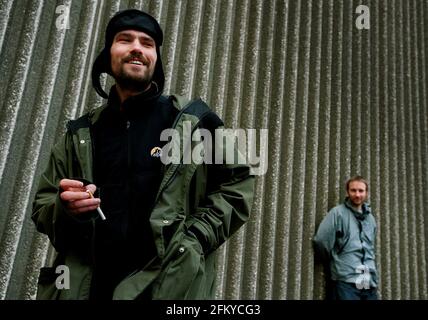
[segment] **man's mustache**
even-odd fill
[[[123,61],[126,63],[132,60],[138,60],[142,62],[144,66],[145,64],[147,67],[150,63],[149,59],[147,59],[144,55],[137,53],[135,54],[131,54],[124,58]]]

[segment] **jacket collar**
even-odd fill
[[[156,85],[153,86],[148,90],[138,95],[129,98],[125,100],[122,106],[115,86],[114,84],[110,89],[108,98],[107,103],[100,107],[93,110],[89,113],[89,118],[92,125],[98,120],[100,116],[105,110],[109,112],[119,112],[121,107],[124,112],[125,117],[134,117],[146,112],[148,108],[153,107],[156,100],[161,96],[161,92]]]
[[[120,110],[127,118],[139,116],[146,113],[150,109],[154,107],[155,103],[161,94],[156,85],[152,85],[148,90],[141,93],[137,95],[129,97],[122,103],[121,103],[117,92],[116,85],[113,85],[110,90],[109,97],[107,105],[112,107],[117,110]]]
[[[349,198],[350,197],[346,197],[344,203],[345,206],[353,212],[356,218],[360,220],[364,220],[371,212],[371,208],[369,203],[365,202],[363,203],[361,212],[357,210],[353,207]]]

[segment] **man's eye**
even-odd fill
[[[144,42],[143,44],[144,46],[149,48],[154,47],[154,43],[150,42]]]

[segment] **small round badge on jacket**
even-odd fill
[[[159,147],[154,147],[153,149],[152,147],[151,153],[150,151],[151,156],[156,158],[160,158],[162,154],[162,149]]]

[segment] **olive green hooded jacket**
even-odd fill
[[[115,289],[113,299],[136,299],[143,294],[154,299],[214,299],[215,261],[214,251],[248,220],[252,203],[254,184],[254,176],[250,175],[249,167],[242,162],[242,154],[235,148],[235,164],[224,164],[216,165],[222,179],[207,195],[207,174],[212,166],[205,163],[187,163],[183,160],[178,164],[170,163],[164,167],[164,174],[150,218],[150,222],[158,255],[143,268],[134,272],[120,282]],[[39,277],[37,299],[89,299],[92,274],[95,219],[99,219],[96,211],[77,217],[67,212],[59,196],[59,181],[64,178],[78,178],[93,182],[92,151],[92,143],[89,126],[95,123],[105,105],[88,113],[86,117],[88,124],[81,120],[71,121],[65,135],[53,148],[48,166],[41,177],[33,205],[32,218],[36,225],[38,231],[47,235],[58,254],[53,266],[42,268]],[[214,114],[201,100],[197,101],[207,108],[196,108],[184,98],[177,96],[171,96],[175,107],[180,110],[173,127],[180,133],[172,139],[182,139],[185,124],[191,124],[192,132],[200,131],[199,125],[204,117]],[[234,142],[234,136],[227,136],[223,139],[215,139],[215,148]],[[69,269],[69,274],[59,272],[61,264]],[[171,141],[181,146],[182,150],[186,147],[184,141]],[[69,280],[66,285],[62,281],[66,275]],[[197,142],[192,141],[191,151]]]

